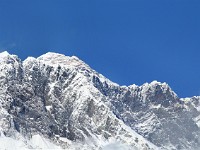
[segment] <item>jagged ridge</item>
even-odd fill
[[[117,141],[128,146],[131,149],[187,149],[198,148],[200,144],[199,139],[200,134],[199,125],[199,97],[182,99],[177,96],[166,83],[162,83],[155,81],[151,83],[146,83],[141,86],[133,85],[127,87],[118,85],[105,78],[103,75],[99,74],[78,58],[74,56],[71,57],[55,53],[47,53],[37,58],[29,57],[22,62],[16,55],[10,55],[7,51],[0,54],[0,105],[1,111],[0,120],[0,127],[1,135],[15,139],[18,134],[29,141],[39,134],[46,139],[58,144],[61,148],[78,149],[100,149],[107,143]]]

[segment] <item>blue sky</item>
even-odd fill
[[[23,59],[30,55],[36,57],[49,51],[53,51],[67,55],[75,55],[82,59],[94,69],[101,73],[113,81],[123,85],[129,85],[134,83],[140,85],[146,82],[150,82],[156,80],[163,82],[167,82],[177,94],[181,97],[200,95],[200,0],[95,0],[34,0],[30,1],[24,0],[0,0],[0,49],[5,50],[18,55]]]

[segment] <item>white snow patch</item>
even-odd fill
[[[111,142],[113,143],[109,143],[103,146],[102,149],[103,150],[136,150],[131,147],[127,145],[117,142]]]
[[[52,108],[52,106],[46,106],[47,111],[50,111]]]
[[[61,150],[62,148],[52,143],[48,140],[39,135],[34,135],[30,141],[25,139],[21,139],[21,138],[14,139],[10,137],[0,136],[0,150],[27,150],[32,149],[43,150],[47,150],[51,149],[56,150]]]

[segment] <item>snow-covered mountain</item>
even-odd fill
[[[179,98],[166,83],[162,83],[155,81],[150,83],[146,83],[141,86],[133,85],[126,87],[112,82],[92,69],[86,64],[78,58],[74,56],[71,57],[55,53],[47,53],[37,58],[29,57],[22,62],[16,55],[10,55],[7,51],[0,54],[0,149],[57,149],[106,150],[110,149],[137,150],[156,150],[165,149],[169,150],[190,149],[200,149],[200,97],[187,98],[183,99]]]

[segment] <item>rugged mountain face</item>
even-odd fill
[[[29,57],[22,62],[17,56],[4,52],[0,54],[0,144],[4,142],[3,148],[7,148],[6,141],[19,140],[25,149],[37,148],[94,149],[108,149],[111,145],[115,145],[119,144],[124,149],[134,149],[138,150],[159,149],[198,149],[200,146],[200,108],[199,97],[180,99],[171,89],[166,83],[162,83],[155,81],[151,83],[146,83],[142,86],[132,85],[127,87],[118,85],[105,78],[105,77],[93,70],[86,64],[75,56],[70,57],[54,53],[48,53],[43,55],[38,58]]]

